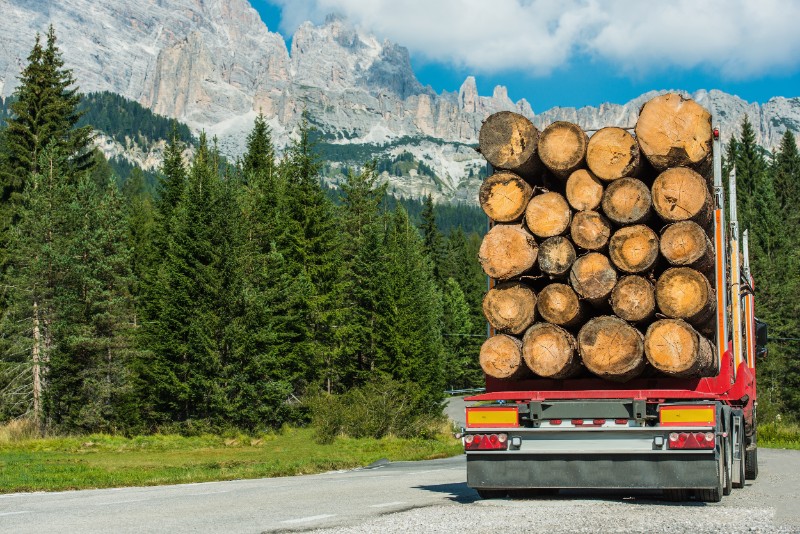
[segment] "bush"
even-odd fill
[[[338,436],[347,436],[355,438],[381,438],[389,435],[404,438],[433,438],[438,434],[444,422],[444,417],[439,410],[431,410],[431,404],[415,384],[400,382],[385,376],[380,376],[362,386],[340,395],[319,393],[307,399],[316,440],[320,443],[330,443]]]
[[[0,443],[13,443],[37,438],[42,436],[34,419],[24,417],[8,421],[0,427]]]

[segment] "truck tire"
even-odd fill
[[[717,486],[709,489],[700,489],[695,491],[696,500],[703,502],[709,502],[713,503],[720,502],[726,487],[730,484],[727,474],[726,463],[726,454],[724,441],[721,441],[721,449],[719,452],[717,464]]]
[[[745,480],[756,480],[758,475],[757,447],[750,450],[746,451],[745,456]]]
[[[507,490],[487,489],[476,489],[477,492],[481,499],[498,499],[506,497],[507,493]]]
[[[739,425],[738,434],[738,444],[741,459],[738,465],[739,482],[733,485],[733,487],[739,489],[744,487],[746,478],[746,465],[747,461],[745,449],[744,428],[744,418],[739,419],[743,422]]]
[[[726,496],[732,494],[732,480],[733,458],[732,434],[729,430],[728,434],[729,438],[724,438],[722,442],[724,446],[724,456],[725,460],[724,471],[725,480],[723,486],[723,495]]]

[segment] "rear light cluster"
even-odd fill
[[[463,437],[464,445],[466,450],[507,450],[508,444],[508,435],[504,433],[498,434],[468,434]]]
[[[714,432],[673,432],[669,434],[668,444],[670,449],[714,449],[716,442],[716,436]]]

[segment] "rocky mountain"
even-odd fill
[[[289,51],[282,37],[268,29],[247,0],[116,0],[110,3],[87,0],[0,0],[4,21],[0,28],[0,98],[11,94],[36,32],[43,32],[53,23],[68,66],[73,69],[83,91],[112,91],[218,137],[223,151],[232,157],[240,154],[256,113],[261,112],[267,117],[279,145],[287,142],[305,110],[321,134],[321,146],[327,157],[326,176],[333,183],[339,180],[344,167],[376,158],[395,193],[415,197],[430,193],[437,199],[473,201],[484,164],[473,149],[482,120],[493,111],[513,110],[527,115],[541,128],[555,120],[572,120],[588,130],[611,124],[633,125],[640,105],[655,93],[643,95],[625,104],[605,104],[598,107],[556,108],[535,114],[528,101],[511,102],[504,87],[497,86],[491,96],[480,96],[474,78],[468,77],[457,92],[436,93],[416,80],[406,48],[353,28],[345,21],[332,16],[320,27],[306,23],[296,31]],[[800,131],[800,98],[777,97],[764,104],[751,103],[719,91],[702,91],[691,96],[713,111],[722,125],[723,141],[736,134],[743,115],[749,115],[762,146],[773,148],[785,130]],[[397,164],[408,159],[406,153],[413,155],[414,165]]]

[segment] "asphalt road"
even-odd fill
[[[800,451],[759,450],[761,472],[758,480],[716,504],[662,502],[656,496],[573,492],[555,497],[526,500],[509,499],[482,501],[465,483],[465,457],[419,462],[388,463],[367,469],[294,477],[155,487],[0,495],[0,532],[18,533],[169,532],[206,532],[247,533],[325,529],[329,532],[451,532],[466,531],[573,532],[800,532]]]

